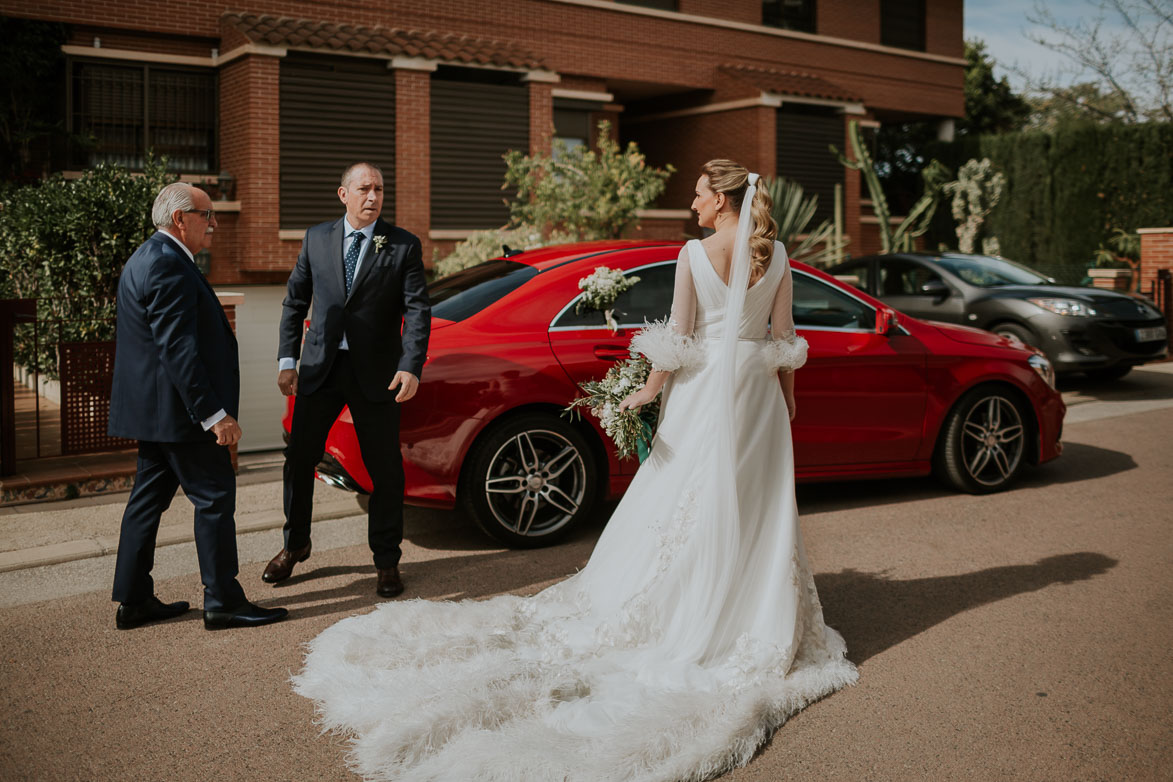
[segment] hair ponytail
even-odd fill
[[[777,226],[772,216],[773,201],[762,180],[759,179],[751,206],[751,214],[753,225],[749,241],[751,267],[750,280],[755,281],[765,274],[773,257]],[[702,166],[702,173],[708,178],[710,188],[716,193],[725,193],[734,212],[739,211],[748,187],[748,169],[733,161],[725,159],[714,159]]]

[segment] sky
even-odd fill
[[[1033,75],[1054,74],[1069,64],[1065,57],[1031,41],[1026,36],[1029,31],[1045,32],[1047,28],[1038,28],[1028,22],[1027,15],[1036,4],[1035,0],[964,0],[964,35],[966,39],[979,38],[986,42],[988,51],[1000,66],[994,70],[997,77],[1007,76],[1011,85],[1017,89],[1022,89],[1022,79],[1006,69],[1005,65],[1015,65],[1028,71]],[[1074,23],[1081,18],[1093,19],[1100,13],[1092,0],[1047,0],[1045,5],[1058,20],[1065,23]],[[1116,23],[1112,16],[1107,16],[1106,26]]]

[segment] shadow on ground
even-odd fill
[[[1173,398],[1173,373],[1163,372],[1147,372],[1140,368],[1134,370],[1123,378],[1116,380],[1094,380],[1083,375],[1076,375],[1060,377],[1056,384],[1059,391],[1065,393],[1075,392],[1081,396],[1104,401],[1124,401],[1140,399],[1151,400]]]
[[[1039,590],[1055,584],[1069,584],[1102,575],[1117,564],[1116,560],[1100,553],[1081,552],[1047,557],[1033,564],[1001,566],[958,575],[902,580],[890,579],[882,573],[866,573],[851,569],[815,576],[818,591],[825,608],[825,620],[845,637],[851,660],[858,664],[899,644],[960,613],[1016,595]]]

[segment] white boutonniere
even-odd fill
[[[373,238],[373,242],[377,252],[381,252],[383,248],[387,241],[387,237],[384,235],[375,235]]]

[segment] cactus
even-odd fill
[[[850,160],[834,146],[830,144],[830,149],[845,167],[861,171],[872,199],[874,211],[879,221],[882,252],[886,254],[895,252],[911,250],[913,239],[924,234],[928,230],[940,200],[941,186],[949,177],[949,170],[934,158],[922,171],[925,192],[894,231],[891,226],[889,205],[876,172],[874,160],[861,140],[858,120],[849,122],[848,137],[854,158]]]
[[[1005,184],[1005,176],[994,169],[989,157],[981,160],[971,159],[960,167],[956,181],[946,183],[943,187],[944,192],[952,197],[951,212],[957,223],[958,248],[963,252],[972,253],[976,251],[978,238],[982,236],[987,217],[999,201]],[[996,237],[988,235],[982,239],[982,253],[997,254],[999,247]]]

